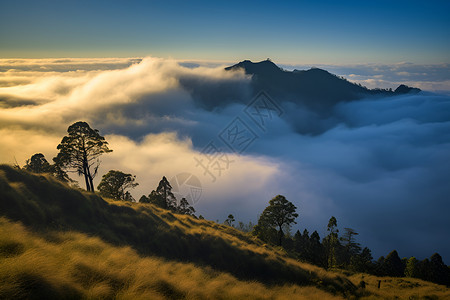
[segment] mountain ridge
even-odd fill
[[[298,70],[288,71],[283,69],[275,64],[270,59],[258,62],[253,62],[249,60],[245,60],[224,69],[230,71],[241,69],[248,75],[252,76],[252,86],[254,93],[264,90],[270,95],[280,101],[286,101],[305,106],[317,112],[324,112],[328,111],[338,103],[356,100],[368,97],[385,96],[393,96],[420,92],[419,88],[412,88],[405,85],[400,85],[395,91],[383,89],[369,89],[365,87],[349,81],[320,68],[312,68],[308,70]]]

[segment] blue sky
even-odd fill
[[[6,1],[0,0],[0,58],[89,57],[127,57],[148,55],[181,59],[237,61],[244,59],[260,60],[268,57],[279,63],[324,63],[333,64],[410,62],[420,64],[450,62],[450,1],[285,1],[281,2],[247,1],[23,1]]]

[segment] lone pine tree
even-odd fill
[[[87,191],[94,191],[93,179],[97,173],[98,168],[100,164],[99,158],[102,154],[112,152],[108,147],[108,144],[103,136],[100,135],[98,129],[93,129],[85,122],[79,122],[72,124],[68,129],[68,135],[63,137],[62,141],[56,148],[60,151],[54,159],[55,164],[64,169],[72,169],[80,175],[84,175],[86,186]]]

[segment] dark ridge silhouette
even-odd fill
[[[406,85],[403,84],[396,88],[395,93],[398,94],[418,93],[421,91],[419,88],[416,88],[410,87]]]
[[[326,112],[339,102],[355,100],[372,96],[391,96],[413,92],[415,93],[420,91],[420,89],[407,87],[402,85],[394,91],[383,89],[369,89],[363,86],[350,82],[345,79],[318,68],[313,68],[309,70],[300,70],[288,71],[284,70],[268,59],[257,63],[246,60],[224,69],[228,71],[232,70],[243,69],[245,73],[252,76],[252,88],[254,93],[264,90],[279,101],[289,101],[306,107],[318,112]]]
[[[330,289],[343,295],[353,294],[356,288],[350,281],[342,277],[328,278],[303,269],[297,265],[288,264],[286,257],[272,250],[261,242],[233,228],[210,221],[197,219],[191,216],[175,214],[150,204],[132,204],[128,202],[108,202],[95,194],[72,188],[48,175],[37,175],[5,165],[0,165],[0,215],[14,221],[19,221],[29,229],[50,241],[55,240],[55,232],[75,231],[98,237],[107,242],[117,246],[130,246],[142,255],[154,255],[170,260],[193,263],[231,274],[239,279],[259,281],[270,284],[278,284],[293,283],[301,285],[314,285],[326,290]]]

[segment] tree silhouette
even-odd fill
[[[35,153],[31,158],[26,161],[26,165],[22,168],[30,172],[37,173],[52,173],[51,166],[48,162],[45,157],[42,153]]]
[[[176,204],[176,198],[172,192],[172,187],[169,182],[165,176],[164,175],[161,181],[160,181],[158,186],[156,190],[156,193],[162,196],[165,202],[168,209],[175,210],[177,205]]]
[[[176,209],[177,213],[189,215],[194,216],[195,210],[184,197],[180,200],[180,202]]]
[[[167,204],[163,196],[155,191],[154,189],[148,196],[143,195],[139,200],[139,203],[150,203],[159,207],[166,209],[168,209]]]
[[[338,234],[339,230],[337,228],[337,222],[336,217],[332,216],[329,221],[327,228],[327,231],[330,233],[324,238],[323,243],[326,250],[327,262],[327,267],[330,268],[335,267],[337,263],[336,258],[336,248],[338,247],[339,243]]]
[[[235,219],[233,215],[231,214],[230,213],[225,221],[225,224],[229,226],[233,226],[233,222],[235,222]]]
[[[52,174],[56,178],[61,181],[69,183],[73,182],[73,180],[69,178],[67,174],[59,165],[55,164],[51,165],[46,159],[42,153],[35,153],[31,158],[26,161],[26,165],[22,168],[30,172],[37,173],[45,173]]]
[[[415,278],[419,277],[418,262],[418,260],[414,257],[410,257],[407,262],[404,274],[407,277]]]
[[[148,197],[144,195],[143,195],[139,198],[138,202],[141,203],[149,203],[148,201]]]
[[[448,267],[444,264],[441,256],[437,252],[430,257],[430,277],[430,281],[440,284],[446,285],[450,285],[450,271]]]
[[[102,196],[108,197],[117,200],[131,200],[129,192],[127,195],[126,190],[134,188],[139,184],[134,181],[136,177],[131,174],[127,174],[120,171],[110,170],[107,174],[103,175],[102,179],[100,183],[97,188],[100,192]]]
[[[344,228],[344,233],[340,239],[342,241],[344,248],[345,252],[343,257],[345,264],[349,264],[352,257],[360,253],[361,249],[360,244],[355,241],[355,236],[359,234],[353,229],[351,228]]]
[[[365,247],[361,252],[352,256],[350,260],[351,266],[352,269],[358,272],[371,272],[372,270],[372,261],[373,257],[372,256],[371,251],[369,248]]]
[[[263,241],[267,243],[273,244],[277,244],[278,242],[277,231],[267,219],[260,216],[258,220],[258,222],[254,227],[252,233],[252,234],[256,236]]]
[[[131,202],[136,202],[136,201],[129,191],[126,191],[124,195],[124,199],[122,200],[126,201]]]
[[[176,198],[172,192],[172,187],[169,182],[164,175],[159,183],[157,189],[152,191],[148,196],[142,196],[138,202],[145,203],[150,203],[162,208],[171,210],[175,212],[177,211],[177,203]]]
[[[294,242],[293,246],[296,253],[297,252],[298,253],[298,257],[303,260],[310,261],[309,253],[310,247],[310,242],[309,233],[307,229],[305,229],[302,235],[298,229],[295,234],[293,238]]]
[[[94,191],[93,179],[97,172],[100,163],[98,157],[104,153],[113,152],[108,148],[108,144],[103,136],[100,135],[98,130],[90,128],[90,126],[85,122],[80,122],[73,123],[68,129],[68,135],[63,137],[62,142],[56,147],[59,151],[58,155],[54,158],[55,164],[64,169],[68,168],[73,169],[80,175],[84,175],[87,191]]]
[[[431,266],[430,262],[428,258],[426,258],[423,260],[418,262],[417,268],[418,270],[418,278],[428,281],[430,281],[432,277],[431,270]]]
[[[67,173],[57,164],[56,163],[50,166],[54,177],[63,182],[70,183],[77,185],[77,183],[69,177]]]
[[[398,277],[399,277],[403,276],[404,272],[404,267],[402,262],[396,250],[394,250],[388,254],[384,260],[383,265],[384,263],[384,269],[386,273],[387,276]]]
[[[258,225],[267,226],[271,227],[278,230],[278,245],[281,246],[283,237],[284,236],[283,227],[288,226],[293,223],[296,224],[295,220],[298,216],[295,205],[288,201],[283,195],[278,195],[269,201],[269,205],[264,210],[258,221]]]
[[[315,231],[310,235],[309,242],[309,246],[308,253],[311,263],[315,264],[319,266],[325,266],[324,259],[324,251],[323,246],[320,242],[320,237],[317,231]]]

